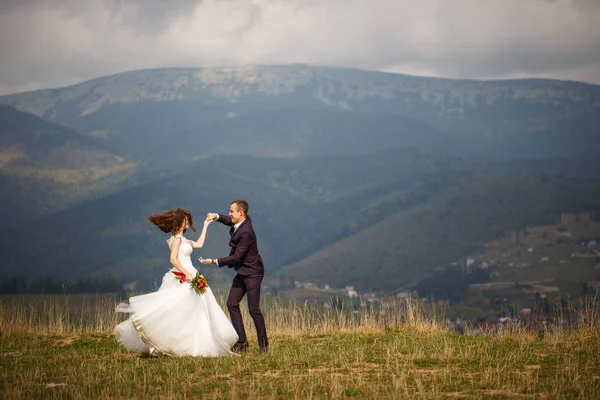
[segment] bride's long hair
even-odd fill
[[[196,231],[193,222],[193,218],[189,210],[184,208],[176,208],[165,211],[147,217],[147,219],[165,233],[169,233],[173,234],[181,228],[187,218],[190,227],[195,233]],[[184,228],[183,233],[185,233],[187,229]]]

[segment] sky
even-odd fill
[[[63,86],[124,71],[162,67],[201,67],[300,63],[356,68],[428,76],[475,79],[494,79],[538,77],[572,80],[600,84],[600,0],[0,0],[0,94]]]

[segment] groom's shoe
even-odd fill
[[[233,346],[232,351],[235,353],[240,353],[247,350],[248,348],[248,343],[237,343]]]
[[[266,347],[261,347],[259,348],[259,352],[264,353],[268,353],[268,346],[264,346]]]

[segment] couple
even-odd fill
[[[167,241],[170,249],[170,261],[173,267],[164,276],[158,291],[130,298],[129,304],[120,304],[116,311],[131,313],[130,318],[119,324],[114,330],[116,340],[127,350],[155,356],[198,356],[213,357],[230,355],[247,349],[248,345],[239,305],[244,295],[248,294],[248,307],[256,328],[260,351],[268,352],[268,342],[264,320],[259,305],[261,284],[264,274],[263,262],[258,250],[256,238],[248,212],[248,203],[243,200],[234,200],[230,206],[229,216],[221,214],[208,213],[201,233],[197,241],[188,240],[183,235],[189,227],[195,231],[192,215],[187,209],[177,208],[148,217],[151,222],[164,232],[172,235]],[[190,283],[197,271],[191,263],[192,248],[202,248],[208,226],[216,220],[230,227],[230,255],[224,258],[212,259],[198,259],[202,263],[233,267],[237,272],[227,300],[227,305],[232,322],[228,320],[209,287],[201,296],[190,290]],[[185,275],[185,283],[180,283],[173,272],[179,272]]]

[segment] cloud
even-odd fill
[[[88,0],[4,0],[0,5],[0,93],[61,86],[104,75],[135,69],[178,66],[211,66],[253,64],[276,64],[296,62],[349,67],[433,76],[482,79],[530,76],[577,80],[600,83],[600,2],[593,0],[334,0]]]

